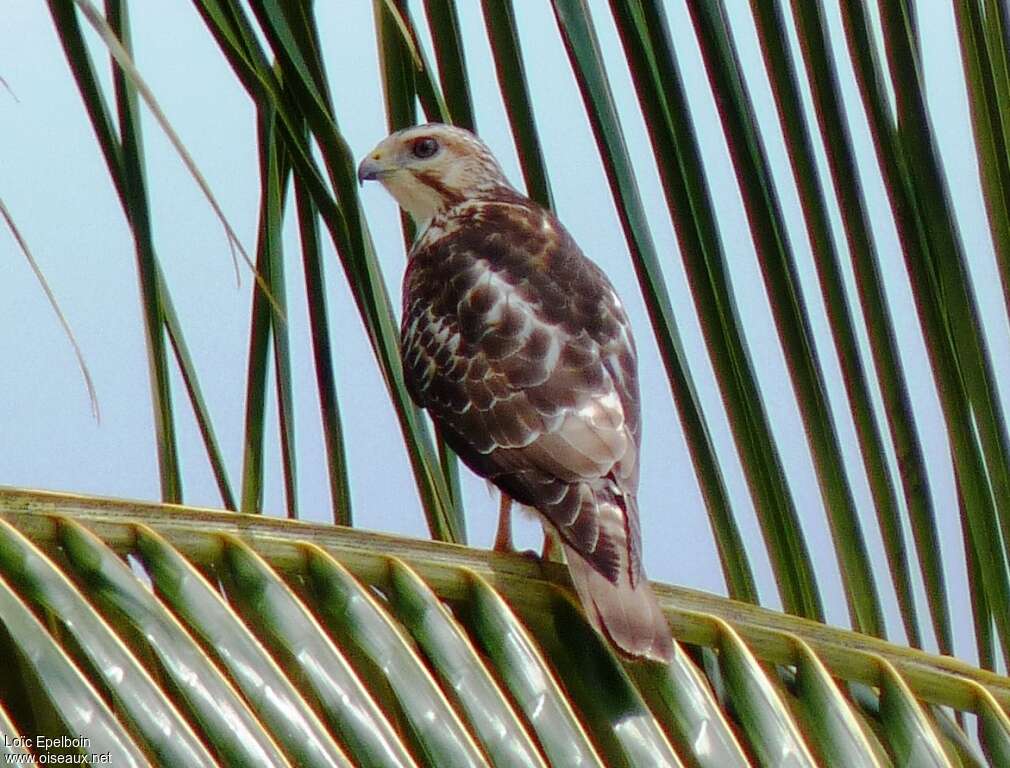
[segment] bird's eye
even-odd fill
[[[414,156],[420,159],[426,159],[432,157],[437,151],[439,146],[436,140],[426,136],[415,141],[412,147],[412,152]]]

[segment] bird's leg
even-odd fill
[[[509,552],[515,552],[512,541],[511,528],[511,512],[512,500],[510,496],[504,492],[501,492],[501,497],[498,526],[494,546],[494,551]]]

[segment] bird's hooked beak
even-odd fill
[[[373,152],[362,160],[358,168],[357,175],[360,186],[366,181],[380,179],[382,175],[392,170],[387,164],[383,162],[379,153]]]

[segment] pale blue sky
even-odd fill
[[[91,419],[84,387],[55,320],[10,237],[0,232],[2,329],[0,484],[149,499],[158,497],[148,380],[131,238],[43,3],[8,2],[0,32],[0,72],[18,100],[0,89],[0,193],[31,245],[75,329],[95,378],[103,416],[100,426]],[[640,348],[645,427],[641,500],[647,565],[651,578],[722,593],[722,582],[708,523],[584,111],[546,3],[518,3],[520,30],[559,214],[588,254],[608,271],[631,312]],[[239,484],[251,279],[236,290],[226,241],[219,224],[158,128],[148,118],[145,133],[156,242],[236,488]],[[254,248],[258,202],[253,110],[191,5],[183,3],[135,4],[133,24],[139,68],[202,170],[247,249]],[[685,10],[672,0],[669,14],[711,177],[746,333],[819,572],[831,621],[846,624],[846,613],[819,495],[725,149]],[[427,534],[390,406],[332,249],[328,246],[329,299],[336,338],[338,385],[349,445],[356,525],[415,536]],[[764,594],[770,596],[772,582],[695,318],[645,133],[605,2],[591,2],[655,239],[667,275],[686,349],[740,517]],[[948,4],[920,3],[930,101],[981,300],[1000,350],[1009,338],[980,197],[952,20]],[[943,429],[901,261],[880,183],[870,174],[867,194],[931,470],[950,572],[963,573],[963,557]],[[342,130],[359,158],[385,134],[370,2],[317,2]],[[328,497],[294,226],[289,222],[287,238],[298,434],[301,506],[305,518],[326,519]],[[810,255],[745,0],[728,0],[733,25],[767,140],[821,350],[831,347]],[[477,3],[459,2],[480,131],[517,184],[522,183],[500,101]],[[362,194],[391,295],[397,305],[404,257],[395,206],[377,185],[369,185]],[[852,479],[873,557],[883,557],[833,353],[824,361]],[[181,387],[176,389],[187,502],[212,506],[220,503]],[[470,543],[487,547],[493,538],[496,504],[482,483],[464,473]],[[267,509],[283,509],[274,432],[268,439]],[[889,583],[880,583],[894,638],[903,640]],[[862,162],[873,163],[864,125],[852,126]],[[519,545],[539,547],[538,525],[522,523]],[[962,580],[953,579],[952,602],[969,622]],[[1007,355],[995,355],[1001,381],[1010,381]],[[973,659],[970,636],[958,633],[958,651]]]

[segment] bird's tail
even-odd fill
[[[619,649],[630,656],[647,658],[664,663],[669,662],[673,653],[673,642],[669,625],[658,604],[649,582],[644,573],[632,584],[629,568],[623,567],[618,570],[616,582],[609,579],[592,566],[579,552],[567,543],[563,543],[571,577],[586,614],[593,626]]]

